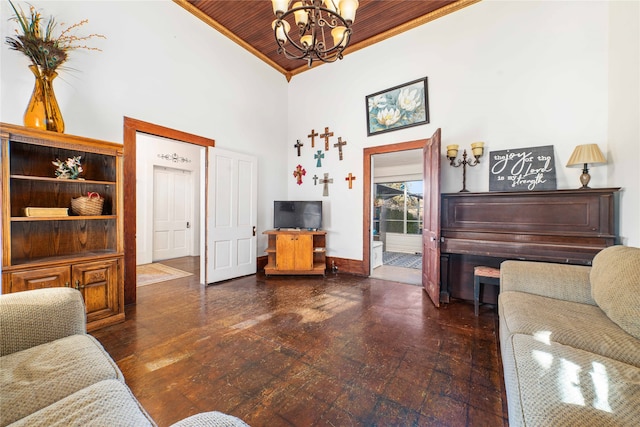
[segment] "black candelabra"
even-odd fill
[[[472,152],[475,159],[467,160],[467,151],[463,149],[463,159],[456,162],[456,158],[458,153],[458,145],[451,145],[447,146],[447,157],[450,161],[450,165],[454,167],[463,167],[463,188],[459,192],[469,192],[466,187],[466,167],[467,165],[471,167],[475,166],[480,163],[479,160],[483,153],[484,142],[476,142],[471,144]]]

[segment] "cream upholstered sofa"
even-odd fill
[[[0,295],[0,426],[154,426],[155,423],[142,407],[125,384],[123,376],[116,364],[96,339],[86,333],[85,308],[80,292],[71,288],[50,288],[4,295]],[[201,426],[247,426],[244,422],[234,417],[217,412],[205,412],[185,419],[177,423],[174,427]]]
[[[613,246],[600,251],[594,259],[591,267],[517,261],[504,261],[501,266],[501,288],[499,297],[500,343],[507,397],[510,426],[640,426],[640,248]]]

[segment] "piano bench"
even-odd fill
[[[474,269],[474,312],[477,317],[479,313],[480,291],[481,284],[487,284],[494,285],[500,287],[500,269],[491,267],[483,266],[475,266]]]

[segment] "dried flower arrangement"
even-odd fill
[[[16,37],[6,37],[6,42],[12,50],[20,51],[31,60],[32,64],[36,66],[42,74],[52,74],[67,60],[68,52],[78,49],[96,50],[100,49],[84,45],[84,42],[92,38],[107,38],[100,34],[91,34],[87,36],[77,36],[73,33],[81,26],[87,23],[86,19],[72,25],[61,31],[57,38],[54,34],[57,23],[53,16],[49,17],[48,21],[43,28],[42,15],[31,5],[28,16],[22,9],[18,10],[14,4],[9,0],[15,14],[13,18],[19,25]]]
[[[56,177],[62,179],[79,179],[79,174],[83,172],[83,169],[80,162],[81,156],[74,156],[76,157],[69,158],[64,162],[58,159],[57,159],[51,163],[57,167],[55,173]]]

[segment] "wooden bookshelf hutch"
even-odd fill
[[[2,155],[2,294],[48,287],[74,287],[83,294],[87,312],[87,330],[93,330],[124,320],[123,266],[124,264],[122,187],[123,146],[118,144],[52,132],[29,129],[17,125],[0,124],[0,132]],[[26,207],[71,208],[71,199],[94,192],[105,198],[102,215],[81,216],[73,215],[69,209],[69,216],[25,216]],[[63,160],[80,155],[84,172],[80,175],[82,179],[56,179],[53,160]]]
[[[266,250],[268,261],[265,270],[265,275],[324,275],[326,268],[326,231],[290,230],[270,230],[263,232],[268,238],[268,246]]]

